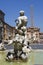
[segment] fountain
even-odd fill
[[[20,59],[23,60],[27,60],[28,58],[29,53],[31,50],[31,48],[29,46],[29,42],[27,37],[27,33],[26,35],[27,31],[26,27],[28,20],[29,19],[25,16],[24,15],[24,11],[22,11],[24,10],[20,11],[20,16],[15,20],[16,24],[15,31],[15,38],[13,39],[14,47],[14,52],[8,52],[7,57],[6,55],[6,60],[10,60],[11,61],[16,59],[16,60]],[[11,42],[10,43],[11,45]]]

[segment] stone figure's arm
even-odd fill
[[[20,20],[19,18],[15,20],[16,24],[16,29],[20,28],[22,22],[21,19]]]

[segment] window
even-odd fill
[[[3,24],[1,20],[0,21],[0,27],[3,27]]]
[[[38,34],[36,34],[36,39],[38,36]]]

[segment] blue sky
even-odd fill
[[[28,27],[32,25],[29,24],[31,24],[30,19],[30,6],[33,5],[33,13],[34,25],[35,27],[39,27],[43,33],[43,0],[0,0],[0,8],[5,14],[5,22],[11,25],[11,26],[15,26],[16,25],[14,21],[15,21],[15,18],[16,20],[19,15],[19,11],[22,10],[26,11],[25,12],[25,14],[28,18],[28,24],[27,25]]]

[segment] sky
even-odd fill
[[[24,10],[25,12],[25,14],[28,18],[28,22],[27,27],[30,27],[31,26],[31,22],[30,18],[31,20],[30,14],[31,16],[30,10],[31,12],[31,6],[32,4],[33,12],[33,16],[34,26],[40,28],[40,31],[43,32],[43,0],[0,0],[0,10],[2,10],[5,14],[5,22],[12,26],[16,26],[15,20],[19,17],[19,12],[20,10]]]

